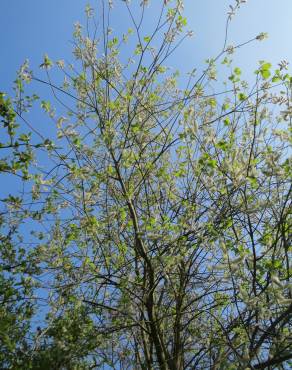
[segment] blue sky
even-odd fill
[[[46,52],[54,59],[70,59],[70,55],[73,23],[78,20],[82,23],[84,19],[84,10],[87,0],[52,0],[48,1],[36,0],[1,0],[0,24],[2,56],[0,60],[0,90],[8,90],[15,76],[15,71],[26,57],[30,60],[31,64],[35,69],[41,62],[42,56]],[[230,42],[235,43],[244,41],[253,37],[263,31],[269,33],[269,39],[264,42],[248,46],[239,52],[236,61],[243,70],[249,71],[256,68],[256,62],[261,58],[275,63],[281,59],[292,60],[292,45],[291,41],[292,29],[292,0],[248,0],[234,19],[230,29]],[[187,70],[199,65],[206,58],[214,55],[221,47],[224,35],[224,27],[228,6],[234,0],[185,0],[185,13],[189,21],[189,27],[195,31],[195,37],[191,40],[187,41],[174,60],[174,64],[183,70]],[[127,29],[129,25],[129,19],[117,13],[114,19],[114,27],[118,33],[122,28]],[[153,9],[147,16],[146,22],[150,22],[153,17]],[[160,4],[160,0],[151,0],[155,7]],[[132,0],[132,3],[140,3],[140,0]],[[94,0],[90,4],[95,5],[98,0]],[[114,0],[118,5],[122,0]]]

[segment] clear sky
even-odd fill
[[[41,63],[42,55],[47,52],[54,59],[70,59],[72,26],[75,21],[84,21],[84,10],[87,0],[1,0],[0,15],[1,48],[0,69],[0,90],[8,90],[15,76],[15,71],[25,58],[29,58],[32,66],[36,67]],[[262,31],[269,33],[269,39],[264,42],[248,46],[239,52],[236,60],[243,70],[255,70],[257,60],[262,59],[268,60],[274,63],[282,59],[292,60],[292,0],[248,0],[235,18],[230,29],[230,43],[241,42],[253,37]],[[224,35],[224,27],[228,5],[234,3],[234,0],[185,0],[185,13],[189,21],[189,27],[194,30],[195,36],[191,41],[187,41],[177,55],[177,67],[187,70],[199,65],[201,61],[215,54],[221,47]],[[116,14],[114,25],[116,30],[129,27],[129,19]],[[155,5],[161,4],[161,0],[152,0]],[[153,19],[153,13],[148,14],[148,20]],[[132,3],[140,3],[141,0],[132,0]],[[121,0],[113,0],[117,3],[121,3]],[[97,0],[90,2],[95,5]]]

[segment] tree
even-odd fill
[[[26,61],[19,71],[15,86],[15,99],[0,97],[0,113],[7,140],[1,144],[1,173],[19,178],[23,191],[3,199],[1,247],[1,350],[2,368],[63,369],[111,368],[116,369],[285,369],[291,358],[291,326],[292,302],[289,233],[291,218],[289,211],[291,189],[290,174],[289,131],[291,127],[291,78],[283,61],[276,70],[266,61],[260,62],[252,86],[243,80],[241,70],[232,63],[232,54],[239,46],[224,46],[219,56],[208,60],[203,74],[190,73],[187,80],[179,81],[179,73],[167,67],[166,62],[190,32],[186,31],[182,1],[164,1],[155,28],[145,36],[141,30],[148,1],[142,1],[139,15],[134,15],[130,3],[124,2],[134,25],[122,37],[113,35],[108,22],[113,3],[101,0],[101,30],[90,6],[86,8],[88,20],[85,32],[79,23],[75,25],[74,48],[75,65],[57,61],[56,65],[65,77],[62,83],[54,82],[52,75],[53,61],[46,55],[42,64],[47,79],[36,77]],[[43,83],[50,88],[58,110],[48,101],[42,99],[40,105],[56,128],[56,133],[43,134],[30,121],[30,107],[40,99],[37,95],[24,95],[27,84]],[[216,69],[219,62],[227,69],[225,91],[219,91]],[[237,0],[228,16],[227,29],[232,16],[245,1]],[[259,34],[253,41],[262,40],[266,34]]]

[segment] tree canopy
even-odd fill
[[[292,78],[284,60],[274,67],[267,61],[260,61],[251,82],[245,80],[243,71],[232,62],[232,55],[245,43],[262,41],[267,35],[262,33],[240,45],[228,45],[226,40],[219,54],[207,60],[202,73],[193,70],[185,77],[167,63],[186,38],[193,35],[188,29],[182,1],[161,1],[161,12],[154,27],[144,35],[143,26],[146,8],[152,3],[144,0],[137,11],[137,3],[123,2],[132,20],[132,27],[117,35],[112,31],[109,16],[115,9],[115,1],[100,0],[98,10],[86,6],[87,24],[75,24],[73,62],[53,61],[46,54],[40,67],[44,77],[31,70],[27,61],[21,66],[14,84],[15,96],[0,95],[1,138],[0,147],[0,165],[1,181],[13,181],[16,189],[0,199],[0,364],[3,369],[139,369],[181,370],[186,369],[288,369],[292,359],[291,342],[292,292],[290,257],[291,212],[291,96]],[[48,128],[42,131],[32,112],[39,109],[44,112]],[[233,16],[246,0],[236,0],[227,15],[226,32]],[[47,86],[51,99],[42,98],[37,92],[40,84]]]

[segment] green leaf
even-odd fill
[[[237,67],[234,69],[234,73],[238,76],[242,75],[241,74],[241,69]]]
[[[247,96],[243,93],[242,92],[238,94],[238,97],[240,101],[243,101],[247,99]]]
[[[222,110],[225,111],[229,108],[229,104],[228,103],[224,103],[222,106]]]
[[[258,182],[256,178],[254,177],[248,176],[247,178],[249,182],[250,183],[252,188],[254,189],[258,187]]]
[[[263,78],[264,79],[268,79],[271,75],[270,69],[272,65],[270,64],[272,63],[262,63],[259,72],[260,70],[260,73]]]
[[[268,70],[262,70],[260,71],[262,76],[264,79],[268,79],[271,75],[271,72]]]
[[[48,69],[52,67],[53,66],[53,62],[50,59],[46,53],[44,56],[43,62],[40,66],[40,68]]]
[[[51,105],[49,101],[43,101],[45,100],[41,101],[41,107],[48,113],[50,112],[51,106]]]
[[[209,100],[209,105],[213,108],[215,108],[217,106],[217,102],[216,99],[212,98],[210,99]]]
[[[144,39],[145,42],[148,43],[151,41],[151,37],[149,36],[145,36]]]
[[[224,151],[226,151],[228,147],[228,143],[226,141],[222,140],[220,141],[216,144],[216,148],[217,147],[223,150]]]

